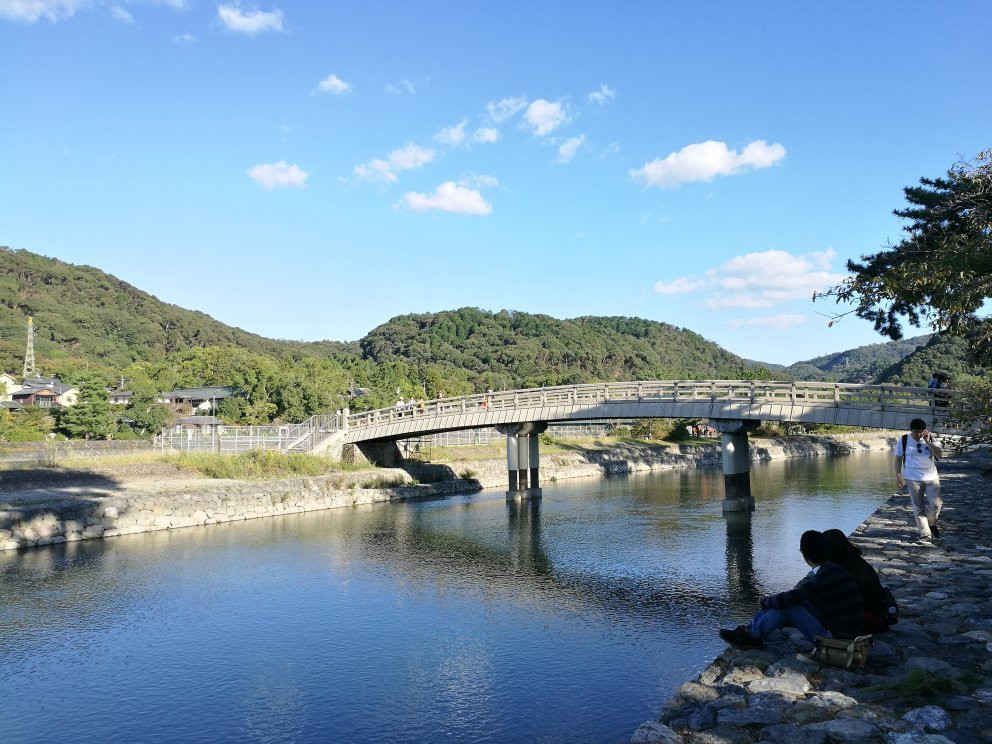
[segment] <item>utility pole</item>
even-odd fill
[[[37,374],[35,366],[34,346],[33,342],[34,336],[33,317],[29,316],[27,322],[27,340],[23,370],[23,378],[34,377]]]

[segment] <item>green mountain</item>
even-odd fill
[[[400,360],[413,365],[434,365],[451,374],[464,374],[468,382],[500,388],[622,380],[736,378],[757,373],[744,360],[691,331],[655,321],[622,317],[584,317],[562,320],[547,316],[504,310],[495,313],[475,308],[462,308],[454,311],[399,316],[374,329],[359,342],[364,358],[381,364]]]
[[[856,383],[875,383],[888,370],[910,355],[926,346],[931,339],[931,335],[920,335],[912,338],[862,346],[850,350],[833,353],[808,360],[795,363],[785,368],[783,372],[799,380],[815,380]],[[924,384],[930,378],[928,372]]]
[[[911,354],[882,371],[878,376],[877,382],[918,386],[925,386],[934,371],[943,372],[953,379],[956,375],[963,374],[975,375],[988,372],[970,361],[968,341],[965,337],[940,334],[929,337],[928,343],[918,348]]]
[[[74,265],[21,250],[16,251],[0,246],[0,370],[20,372],[25,348],[27,316],[34,316],[36,358],[47,373],[76,361],[120,370],[136,361],[162,361],[170,354],[187,348],[234,345],[255,353],[274,356],[324,356],[349,350],[348,345],[329,342],[311,343],[272,340],[223,324],[200,312],[187,310],[161,301],[151,295],[96,268]]]

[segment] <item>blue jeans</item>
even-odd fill
[[[831,636],[819,619],[813,605],[808,602],[786,607],[781,609],[763,609],[758,611],[752,619],[750,632],[756,637],[762,639],[768,636],[774,631],[787,626],[796,627],[812,644],[815,635]]]

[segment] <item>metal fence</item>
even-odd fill
[[[343,416],[329,414],[313,417],[299,424],[272,426],[231,426],[197,427],[178,430],[174,429],[166,430],[156,439],[155,446],[159,451],[190,452],[212,452],[226,454],[238,454],[253,450],[275,450],[287,452],[310,452],[314,444],[343,425]]]
[[[302,424],[288,426],[204,427],[165,431],[155,442],[156,450],[187,453],[192,452],[211,452],[225,454],[238,454],[253,450],[276,450],[290,452],[309,452],[315,440],[338,428],[339,418],[330,414],[321,421],[308,420],[312,424],[304,429]],[[505,436],[492,427],[439,433],[408,440],[400,446],[413,452],[428,447],[452,447],[482,445],[505,441]],[[619,422],[550,425],[548,435],[558,439],[604,436]]]

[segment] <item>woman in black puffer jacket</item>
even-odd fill
[[[831,561],[846,569],[854,579],[862,595],[863,612],[862,633],[875,633],[884,632],[896,619],[896,608],[890,592],[883,587],[875,570],[862,556],[860,549],[849,541],[845,534],[840,529],[831,529],[823,532],[831,554]]]

